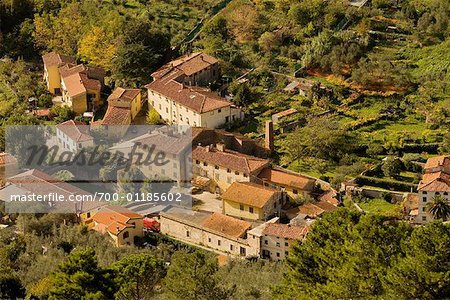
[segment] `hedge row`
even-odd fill
[[[411,192],[411,190],[416,193],[417,189],[417,185],[416,184],[401,182],[403,181],[392,180],[366,176],[359,176],[355,178],[358,185],[366,185],[378,187],[383,188],[387,190],[393,190],[405,192]]]

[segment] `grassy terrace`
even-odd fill
[[[369,199],[371,200],[364,201],[358,204],[363,210],[369,213],[378,214],[389,216],[391,216],[395,215],[399,212],[400,208],[400,206],[399,205],[390,203],[382,199]]]

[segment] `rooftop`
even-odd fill
[[[58,53],[54,52],[50,52],[43,55],[42,58],[44,63],[47,67],[52,66],[59,66],[65,64],[76,64],[76,59],[73,57],[65,55],[62,55]]]
[[[132,227],[135,225],[127,223],[132,219],[143,219],[143,216],[128,209],[122,206],[106,206],[94,215],[92,219],[96,222],[96,230],[104,232],[105,230],[114,235],[116,235],[122,231],[123,229]]]
[[[129,125],[129,123],[131,119],[131,110],[128,108],[122,107],[118,107],[109,105],[103,119],[101,124],[104,125]]]
[[[243,237],[247,231],[247,230],[251,228],[251,223],[241,220],[215,212],[208,218],[204,220],[201,224],[205,227],[213,231],[223,233],[223,234],[237,238]]]
[[[108,101],[114,100],[119,101],[130,102],[134,100],[140,93],[140,89],[127,89],[119,87],[118,86],[108,98]]]
[[[433,173],[425,173],[422,178],[423,179],[419,182],[418,189],[419,190],[423,191],[444,192],[450,192],[450,174],[448,174],[444,172],[435,172]]]
[[[220,166],[231,169],[232,171],[236,171],[243,172],[249,174],[261,169],[269,164],[269,160],[243,154],[238,152],[225,149],[223,151],[211,146],[201,147],[203,146],[198,146],[193,149],[192,156],[193,160],[197,160],[202,161]]]
[[[70,72],[68,76],[62,78],[63,81],[69,95],[73,97],[80,95],[89,91],[101,91],[101,84],[99,80],[90,78],[88,76],[85,72],[78,72],[72,73]]]
[[[16,164],[17,162],[16,158],[10,154],[8,153],[3,152],[1,153],[0,154],[0,166],[10,165],[11,164]]]
[[[263,234],[268,235],[295,240],[301,240],[307,235],[309,227],[307,226],[298,226],[285,224],[273,223],[268,223],[265,227],[263,231]]]
[[[315,184],[315,180],[292,172],[280,169],[264,168],[258,176],[259,178],[264,179],[271,182],[276,184],[288,186],[296,188],[300,190],[308,191],[312,191]]]
[[[257,184],[248,182],[234,182],[222,195],[223,199],[256,207],[260,208],[264,207],[267,203],[278,191],[274,189]]]
[[[56,127],[64,133],[71,139],[77,142],[82,142],[86,141],[93,140],[93,138],[90,134],[89,130],[89,126],[84,123],[78,121],[72,120],[68,120],[68,121],[58,124]]]
[[[444,155],[440,156],[434,157],[428,159],[424,167],[426,169],[431,169],[435,168],[442,167],[450,168],[450,155]]]

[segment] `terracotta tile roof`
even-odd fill
[[[187,147],[191,148],[191,137],[187,135],[168,135],[156,130],[137,138],[132,141],[138,142],[144,145],[155,146],[155,148],[166,153],[179,154],[186,150]]]
[[[116,235],[126,228],[134,227],[134,225],[127,223],[133,219],[143,219],[143,216],[132,211],[124,207],[120,206],[108,206],[103,208],[91,218],[96,222],[94,229],[101,232],[105,232],[106,231],[114,235]]]
[[[418,190],[427,191],[435,191],[433,192],[445,191],[449,192],[450,190],[450,174],[447,174],[443,172],[436,172],[432,173],[425,173],[422,178],[418,186]]]
[[[59,70],[61,77],[65,78],[78,73],[86,71],[86,67],[82,64],[75,65],[73,64],[65,64],[59,68]]]
[[[93,138],[90,134],[89,130],[89,126],[82,122],[77,121],[73,120],[68,120],[68,121],[58,124],[56,127],[64,133],[71,139],[77,142],[82,142],[86,141],[93,140]]]
[[[202,113],[230,106],[232,103],[205,88],[186,86],[176,80],[186,75],[188,76],[198,72],[216,63],[218,60],[204,53],[193,53],[179,58],[168,63],[152,74],[154,81],[145,86],[149,90],[160,94],[198,113]]]
[[[266,168],[258,175],[259,178],[267,180],[275,184],[296,188],[300,190],[307,191],[312,191],[315,184],[315,180],[304,176],[287,171],[278,169]]]
[[[251,223],[218,213],[213,213],[210,217],[204,220],[201,225],[213,231],[222,233],[222,234],[230,236],[237,238],[243,237],[247,230],[251,228]]]
[[[221,151],[215,148],[211,147],[204,147],[198,146],[193,149],[192,156],[193,160],[197,160],[213,164],[227,168],[231,169],[232,171],[236,171],[243,172],[249,174],[259,170],[269,164],[269,160],[263,159],[233,151],[229,150]]]
[[[102,121],[102,125],[129,125],[131,121],[131,111],[129,108],[110,106],[108,106],[108,108]]]
[[[3,166],[11,164],[15,164],[17,163],[17,159],[15,157],[8,153],[3,152],[1,153],[0,154],[0,166]]]
[[[307,235],[309,228],[308,226],[299,226],[284,224],[274,223],[270,223],[268,224],[267,224],[263,231],[263,234],[268,235],[295,240],[301,240]]]
[[[257,184],[248,182],[235,182],[222,194],[222,198],[226,201],[231,201],[248,205],[259,208],[263,208],[271,198],[279,192],[277,190]]]
[[[73,194],[83,194],[85,195],[89,193],[77,187],[55,178],[43,172],[36,169],[31,170],[27,171],[8,178],[7,177],[7,181],[11,183],[16,185],[20,185],[22,189],[28,190],[37,194],[47,194],[50,192],[55,192],[66,195]]]
[[[140,89],[126,89],[119,87],[118,86],[108,98],[108,101],[113,100],[115,100],[129,102],[133,101],[140,93]]]
[[[42,56],[43,61],[46,66],[59,66],[65,64],[76,64],[76,59],[73,57],[65,55],[62,55],[55,52],[49,52],[51,53],[47,53]]]
[[[284,117],[297,113],[297,110],[295,109],[288,109],[277,113],[271,116],[277,118]]]
[[[185,86],[175,80],[180,74],[177,72],[161,79],[157,79],[146,86],[149,90],[155,92],[192,110],[198,113],[205,113],[217,109],[227,107],[232,105],[232,103],[214,93],[202,88]]]
[[[325,212],[325,210],[314,204],[310,203],[306,203],[306,204],[300,206],[298,212],[299,210],[299,213],[312,217],[316,217],[321,215],[321,214]]]
[[[450,168],[450,155],[444,155],[440,156],[434,157],[428,159],[424,167],[426,169],[430,169],[440,167],[445,167]]]
[[[335,191],[333,190],[328,190],[319,197],[319,201],[324,201],[336,206],[339,205],[339,202],[337,198],[336,197],[337,195]]]
[[[69,96],[74,97],[81,94],[86,93],[88,90],[100,92],[101,88],[101,84],[99,80],[90,78],[84,73],[75,73],[65,77],[62,77],[62,81],[63,81],[69,95]]]
[[[330,203],[326,201],[319,201],[313,204],[320,208],[324,210],[325,211],[333,211],[337,209],[337,207],[331,203]]]
[[[165,75],[169,71],[175,68],[180,71],[182,71],[185,75],[189,76],[202,70],[218,62],[216,58],[201,52],[197,52],[182,56],[168,63],[152,74],[152,77],[160,78]]]

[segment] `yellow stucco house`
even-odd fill
[[[131,116],[132,121],[140,111],[142,106],[141,99],[141,94],[140,89],[127,89],[119,87],[118,86],[108,98],[108,106],[118,107],[122,108],[126,108],[130,110]]]
[[[144,234],[143,216],[124,207],[120,206],[105,206],[98,211],[92,218],[93,224],[93,229],[101,233],[108,234],[112,239],[116,246],[131,245],[137,242]]]
[[[87,112],[93,112],[100,105],[101,99],[100,95],[104,80],[105,73],[103,69],[76,63],[76,59],[72,57],[59,54],[55,52],[51,52],[42,56],[44,64],[44,78],[49,92],[55,95],[61,95],[62,104],[71,107],[75,113],[80,114]]]
[[[223,213],[227,215],[239,218],[253,220],[267,220],[274,216],[279,216],[283,201],[282,192],[272,188],[250,182],[234,182],[222,195],[222,205]]]

